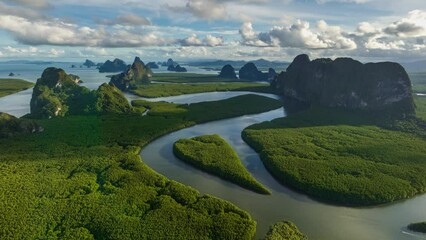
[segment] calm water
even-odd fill
[[[415,198],[385,206],[362,208],[341,207],[320,203],[309,198],[305,195],[293,191],[281,185],[267,172],[258,156],[241,138],[241,133],[244,128],[253,124],[285,116],[283,108],[269,112],[245,116],[198,125],[175,132],[158,139],[141,150],[142,160],[155,170],[169,178],[191,186],[197,189],[202,193],[207,193],[230,201],[250,212],[257,222],[257,237],[263,237],[269,226],[277,221],[285,219],[293,221],[312,239],[342,239],[349,240],[356,239],[389,240],[426,239],[426,235],[412,234],[405,231],[404,227],[411,222],[422,221],[426,220],[426,195],[424,194]],[[188,138],[205,134],[219,134],[230,143],[237,152],[243,163],[253,175],[258,180],[272,191],[272,195],[268,196],[257,194],[198,170],[179,160],[173,155],[172,148],[174,142],[181,138]],[[194,95],[171,97],[167,101],[184,103],[186,98],[190,102],[194,102]],[[220,93],[224,96],[230,93]]]
[[[64,69],[68,73],[78,75],[84,81],[81,85],[93,90],[98,88],[103,83],[110,82],[107,76],[115,73],[101,73],[95,68],[79,68],[81,63],[58,63],[56,62],[51,64],[18,64],[0,63],[0,78],[12,78],[23,79],[35,83],[45,69],[49,67],[55,67]],[[4,112],[20,117],[30,112],[30,102],[32,93],[32,89],[28,89],[28,90],[7,96],[7,97],[0,98],[0,112]],[[188,67],[188,72],[192,73],[209,74],[214,73],[214,72],[192,67]],[[154,69],[153,71],[158,73],[169,72],[166,68],[162,67],[159,69]],[[17,76],[11,77],[8,76],[11,71]],[[70,68],[73,64],[77,66],[77,68]]]
[[[243,209],[248,210],[258,223],[257,237],[261,237],[266,233],[268,226],[280,220],[286,219],[294,222],[312,239],[391,239],[426,239],[426,235],[414,235],[404,232],[403,228],[410,222],[422,221],[426,220],[426,194],[422,195],[412,199],[390,205],[371,208],[356,208],[340,207],[324,204],[310,199],[304,195],[292,191],[278,183],[266,170],[255,152],[243,142],[240,136],[244,128],[255,123],[271,120],[278,117],[285,117],[285,112],[282,108],[274,111],[197,125],[175,132],[158,139],[145,147],[141,152],[142,159],[153,169],[169,178],[194,187],[203,193],[208,193],[230,201]],[[172,145],[177,139],[215,133],[219,134],[230,143],[237,152],[247,169],[262,183],[272,191],[272,195],[266,196],[254,193],[195,169],[175,158],[172,152]],[[29,105],[32,89],[0,98],[0,112],[7,112],[17,116],[21,116],[29,112]],[[247,93],[247,92],[214,92],[156,99],[151,101],[161,100],[178,103],[190,103],[223,99]],[[23,78],[34,82],[48,65],[37,65],[29,67],[29,64],[6,66],[0,63],[0,78],[5,77],[11,72],[19,73],[18,78]],[[80,76],[85,83],[84,85],[92,89],[96,88],[102,83],[108,81],[105,74],[100,74],[94,69],[71,69],[69,64],[59,65],[55,63],[55,67],[63,67],[66,71]],[[128,95],[129,100],[142,98]],[[266,96],[279,98],[273,95],[260,94]]]

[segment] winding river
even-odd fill
[[[197,125],[171,133],[152,142],[143,148],[140,153],[145,163],[156,171],[169,178],[191,186],[197,189],[202,193],[210,194],[232,202],[252,215],[257,222],[257,238],[264,236],[269,226],[274,223],[281,220],[292,220],[305,233],[312,239],[343,239],[347,240],[358,239],[391,240],[426,239],[426,235],[412,234],[403,229],[408,223],[426,220],[426,194],[404,201],[389,205],[367,208],[358,208],[340,207],[322,203],[312,200],[303,194],[297,193],[281,185],[267,172],[258,156],[241,138],[241,131],[248,126],[257,123],[274,119],[286,115],[283,108],[258,114],[249,115]],[[272,195],[266,195],[257,194],[198,170],[175,158],[172,152],[172,144],[178,139],[213,133],[219,134],[230,143],[237,152],[243,163],[256,179],[272,191]],[[32,89],[0,98],[0,111],[7,112],[17,116],[21,116],[29,112],[29,105]],[[148,99],[152,101],[165,101],[179,103],[191,103],[218,100],[249,93],[247,92],[212,92],[154,99]],[[127,95],[129,100],[144,99],[131,95]],[[276,95],[259,94],[277,99]]]
[[[253,124],[286,116],[284,109],[279,109],[259,114],[249,115],[197,125],[171,133],[152,142],[143,148],[140,154],[144,162],[153,169],[169,178],[198,189],[201,193],[210,194],[232,202],[243,209],[248,211],[257,221],[257,238],[263,237],[271,224],[284,219],[293,221],[305,233],[312,239],[342,239],[349,240],[356,239],[389,240],[426,239],[426,235],[413,234],[405,230],[405,226],[411,222],[426,220],[426,194],[404,201],[384,206],[361,208],[340,207],[314,201],[303,194],[297,193],[278,183],[267,171],[259,158],[258,154],[247,145],[241,138],[241,133],[244,128]],[[181,138],[187,138],[200,135],[217,133],[231,144],[238,154],[243,163],[256,179],[272,191],[272,195],[267,196],[255,193],[201,171],[179,160],[173,155],[172,148],[173,143]],[[192,94],[175,97],[152,99],[180,103],[191,103],[204,101],[211,98],[216,100],[230,97],[236,94],[231,92],[215,93]],[[276,98],[273,94],[268,96]]]

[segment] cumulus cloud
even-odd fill
[[[346,36],[343,32],[340,27],[328,25],[325,21],[318,21],[316,29],[311,29],[309,22],[298,20],[289,26],[275,26],[268,32],[257,33],[254,31],[251,23],[244,23],[240,29],[240,34],[243,40],[242,43],[249,46],[269,47],[278,45],[284,48],[299,48],[322,49],[328,48],[333,49],[354,49],[357,47],[355,42]]]
[[[207,35],[204,39],[200,39],[196,34],[192,34],[192,35],[186,38],[182,39],[178,41],[182,46],[205,46],[212,47],[219,46],[224,44],[224,39],[221,37],[216,37],[211,35]]]
[[[102,25],[113,25],[132,26],[150,25],[152,24],[150,20],[145,17],[135,14],[131,13],[127,13],[127,14],[120,15],[116,17],[117,18],[111,20],[109,19],[95,19],[95,22]]]
[[[19,5],[31,7],[36,8],[46,8],[50,5],[49,4],[48,0],[4,0],[2,1],[8,2]]]
[[[6,57],[27,57],[38,56],[42,55],[48,57],[57,57],[61,56],[66,53],[65,52],[64,50],[52,48],[48,49],[40,49],[36,47],[23,47],[25,48],[8,46],[2,48],[3,56]]]
[[[401,37],[415,37],[426,36],[426,12],[418,10],[410,11],[407,17],[393,23],[389,26],[384,29],[384,32],[391,35],[395,35]]]
[[[106,30],[102,28],[96,29],[84,26],[83,27],[57,20],[42,20],[32,21],[22,17],[7,15],[0,15],[0,28],[10,32],[18,42],[29,45],[47,45],[70,46],[86,46],[109,47],[128,47],[151,46],[156,46],[166,44],[167,40],[161,38],[152,33],[133,33],[129,31],[121,30],[116,30],[112,32]]]
[[[366,3],[372,1],[370,0],[316,0],[317,3],[322,4],[328,3],[331,2],[348,3],[352,3],[361,4]]]
[[[222,20],[228,18],[227,5],[228,3],[261,4],[269,2],[269,0],[207,0],[209,1],[203,0],[188,0],[185,6],[172,6],[168,5],[168,9],[172,11],[185,12],[189,13],[197,17],[202,19],[213,20]]]
[[[45,19],[48,17],[46,17],[39,12],[37,11],[35,11],[29,8],[18,7],[16,6],[11,6],[4,4],[0,2],[0,15],[9,15],[18,16],[29,19],[34,19],[32,20],[39,19]]]

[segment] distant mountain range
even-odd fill
[[[223,60],[202,61],[192,62],[188,62],[189,67],[190,66],[220,70],[223,66],[228,64],[232,65],[235,69],[238,69],[242,67],[249,62],[250,62],[254,63],[257,67],[263,70],[270,68],[273,68],[279,71],[284,70],[285,70],[290,63],[289,62],[279,61],[270,61],[263,59],[259,59],[257,60],[249,61],[245,61],[239,60],[241,61]]]
[[[401,63],[408,73],[409,72],[426,72],[426,60],[420,60],[422,61],[418,61],[407,63]]]

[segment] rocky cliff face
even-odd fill
[[[411,88],[411,82],[405,70],[400,64],[389,62],[363,64],[355,60],[348,58],[339,58],[335,60],[327,59],[318,59],[311,61],[307,55],[298,55],[286,70],[278,76],[272,85],[281,91],[285,97],[312,104],[328,107],[355,110],[378,111],[384,111],[403,116],[414,114],[414,106]]]
[[[127,69],[127,65],[126,64],[123,60],[119,59],[116,59],[113,61],[108,60],[98,68],[100,73],[117,72],[125,71]]]
[[[220,73],[219,76],[221,78],[233,79],[237,79],[236,72],[235,74],[235,69],[229,64],[226,65],[222,68]]]
[[[42,77],[38,79],[33,91],[30,105],[31,109],[31,115],[36,118],[49,118],[69,115],[90,114],[115,113],[126,113],[132,110],[127,100],[119,89],[112,85],[104,84],[95,91],[91,91],[84,87],[78,85],[79,78],[75,75],[67,74],[64,70],[57,68],[48,68],[43,71]]]
[[[263,73],[260,71],[258,69],[254,63],[250,62],[246,64],[239,70],[239,78],[243,80],[256,81],[267,81],[268,77],[268,74]]]
[[[139,57],[136,57],[132,66],[125,71],[117,75],[112,76],[110,83],[114,84],[116,87],[123,91],[126,91],[130,89],[136,88],[137,83],[138,84],[149,84],[150,82],[150,77],[152,76],[152,72],[151,69],[144,64]]]

